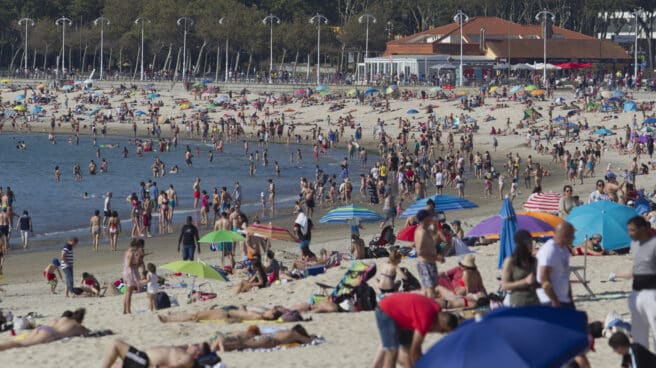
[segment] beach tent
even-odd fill
[[[624,107],[623,111],[626,112],[633,112],[637,111],[637,107],[635,103],[636,102],[630,101],[632,100],[628,100],[624,102]]]

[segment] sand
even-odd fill
[[[81,307],[87,308],[86,326],[92,329],[113,329],[115,337],[79,338],[0,353],[2,367],[46,367],[55,364],[68,367],[97,366],[111,340],[119,337],[140,348],[203,341],[219,331],[226,332],[247,328],[248,323],[228,324],[219,322],[162,324],[147,308],[146,294],[137,294],[133,300],[133,315],[121,315],[123,296],[109,295],[102,298],[64,298],[61,282],[56,295],[51,295],[41,275],[42,270],[57,251],[47,250],[29,252],[13,251],[6,262],[5,277],[1,283],[0,308],[13,311],[16,316],[35,311],[44,316],[42,321],[57,317],[63,310]],[[228,367],[252,367],[263,363],[270,367],[361,367],[370,365],[379,343],[373,312],[334,314],[312,315],[312,321],[303,323],[309,332],[323,336],[327,341],[322,345],[268,352],[235,352],[220,354]],[[219,294],[215,300],[185,305],[187,289],[166,290],[182,303],[170,312],[185,313],[207,308],[212,305],[291,305],[308,301],[311,294],[318,289],[315,282],[336,284],[343,274],[347,263],[322,275],[290,283],[280,284],[236,296],[230,291],[235,282],[207,281],[207,288]],[[630,291],[629,281],[606,282],[609,272],[628,270],[631,266],[631,256],[588,257],[588,274],[591,289],[608,299],[587,302],[587,294],[581,285],[573,284],[573,291],[578,308],[588,312],[590,320],[604,319],[607,313],[616,311],[629,318],[626,298],[612,298]],[[98,254],[91,250],[86,238],[76,250],[76,276],[85,271],[92,272],[102,281],[111,281],[121,276],[123,252],[112,254],[105,239]],[[366,145],[371,146],[376,142],[371,132],[378,117],[387,122],[387,129],[393,137],[397,134],[395,119],[411,108],[420,109],[427,101],[392,101],[393,112],[385,113],[372,112],[370,107],[356,105],[352,99],[344,110],[331,114],[331,121],[336,121],[340,113],[355,109],[354,117],[363,128]],[[493,156],[499,168],[506,152],[519,152],[524,158],[530,153],[554,174],[544,179],[545,190],[560,191],[564,182],[563,170],[550,163],[551,157],[531,152],[524,144],[524,133],[516,136],[499,137],[499,151]],[[521,105],[510,102],[510,108],[493,110],[488,107],[478,108],[472,115],[480,120],[481,130],[475,137],[475,151],[493,150],[488,132],[491,126],[503,128],[507,117],[516,122],[523,116]],[[500,205],[499,199],[482,199],[482,184],[472,178],[467,185],[467,197],[481,206],[477,209],[447,213],[448,219],[462,219],[466,230],[484,218],[496,214]],[[312,246],[315,251],[321,248],[346,251],[348,245],[348,227],[321,224],[315,227]],[[476,260],[489,292],[498,289],[497,244],[484,247],[477,247]],[[160,265],[179,258],[176,249],[177,235],[147,239],[147,251],[152,252],[145,261]],[[615,367],[621,359],[609,349],[606,339],[599,339],[596,345],[597,352],[588,355],[594,367]],[[295,114],[296,122],[314,122],[327,116],[328,104],[304,108],[295,103],[283,108],[293,108],[301,113]],[[608,162],[612,162],[616,173],[628,165],[628,156],[621,156],[612,150],[604,153],[598,172],[602,172]],[[453,102],[432,101],[440,117],[449,113],[461,114]],[[575,185],[575,193],[586,199],[594,184],[594,179],[586,179],[584,185]],[[630,122],[632,113],[622,113],[604,125],[610,128],[614,124],[621,126]],[[109,124],[109,134],[128,135],[132,130],[128,125]],[[379,233],[378,224],[368,224],[363,232],[366,242]],[[189,95],[177,87],[173,90],[160,92],[165,99]],[[653,176],[639,176],[639,186],[650,189],[654,186]],[[295,244],[274,242],[274,248],[280,251],[295,252]],[[204,247],[200,259],[217,263],[217,256]],[[588,113],[584,115],[592,125],[597,125],[604,113]],[[528,194],[524,189],[514,203],[516,210],[520,209]],[[444,270],[457,265],[457,258],[451,257],[439,269]],[[46,131],[47,119],[33,125],[32,131]],[[428,349],[440,336],[429,335],[423,349]],[[166,107],[163,116],[180,116],[180,111]],[[403,264],[416,274],[414,260],[404,259]],[[491,123],[482,122],[481,117],[492,114],[497,120]],[[264,322],[265,327],[284,328],[289,325]],[[290,226],[293,218],[287,217],[277,225]],[[567,91],[558,91],[557,95],[570,99],[573,95]],[[13,93],[2,92],[3,100],[13,100]],[[573,257],[572,265],[583,264],[583,257]],[[0,341],[11,338],[8,333],[1,333]],[[172,283],[182,280],[192,282],[187,278],[171,278]],[[126,249],[126,241],[121,241],[118,248]],[[61,127],[59,132],[70,132],[67,127]],[[160,275],[166,276],[168,271],[159,269]],[[454,194],[454,188],[446,192]]]

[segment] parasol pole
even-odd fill
[[[586,234],[584,240],[585,238],[584,245],[585,243],[584,256],[584,260],[583,277],[583,282],[585,287],[587,284],[587,247],[588,235]]]

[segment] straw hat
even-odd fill
[[[475,261],[475,258],[473,254],[466,254],[459,263],[459,265],[466,268],[475,269],[477,268]]]

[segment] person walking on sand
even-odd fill
[[[62,249],[60,257],[60,261],[61,267],[60,267],[63,272],[66,284],[65,291],[65,296],[68,297],[70,293],[72,293],[74,285],[74,275],[73,271],[74,261],[74,254],[73,250],[80,240],[76,237],[70,238]]]
[[[100,210],[95,210],[93,215],[90,219],[90,231],[92,238],[92,243],[94,251],[98,251],[99,240],[100,236],[101,228]]]
[[[181,247],[182,244],[182,260],[189,260],[194,261],[194,256],[195,251],[197,248],[199,255],[201,252],[200,247],[198,242],[199,238],[198,228],[193,224],[193,220],[192,216],[187,216],[186,223],[181,229],[178,241],[177,251],[180,253]]]
[[[131,314],[131,301],[132,295],[138,288],[140,284],[139,269],[139,248],[141,244],[139,239],[133,239],[130,244],[124,255],[123,274],[123,280],[126,287],[123,304],[123,314]]]
[[[435,245],[435,238],[429,227],[433,222],[431,215],[427,210],[423,209],[418,212],[416,216],[418,223],[414,236],[417,254],[417,269],[421,284],[423,294],[428,297],[435,298],[435,288],[437,284],[438,271],[436,262],[444,263],[444,258],[438,254]]]
[[[33,234],[32,220],[29,215],[27,210],[24,210],[22,214],[19,218],[16,228],[20,231],[23,248],[24,249],[28,247],[28,242],[30,234],[34,235]]]
[[[574,228],[569,222],[563,222],[556,226],[554,233],[554,237],[548,241],[541,247],[536,256],[537,260],[537,282],[542,286],[537,291],[538,298],[543,305],[550,305],[554,307],[575,308],[572,297],[569,279],[570,267],[569,269],[570,255],[569,248],[571,247],[574,237]]]

